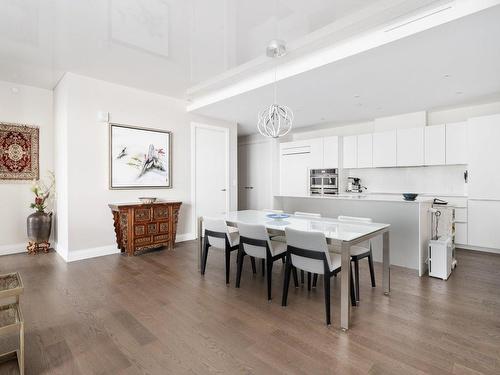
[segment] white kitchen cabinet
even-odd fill
[[[391,167],[396,166],[397,162],[397,141],[396,130],[390,130],[392,131],[379,132],[373,134],[373,167]]]
[[[239,186],[238,203],[239,209],[256,209],[258,210],[268,208],[272,206],[272,171],[270,162],[272,153],[272,146],[271,142],[261,142],[257,143],[242,144],[238,146],[238,182]]]
[[[397,129],[397,166],[417,166],[424,165],[424,127],[417,127],[419,128]]]
[[[323,138],[323,164],[322,168],[339,168],[339,151],[338,136],[332,136]]]
[[[323,138],[319,138],[302,141],[286,142],[280,144],[280,195],[289,196],[308,196],[309,184],[309,169],[323,168]]]
[[[343,136],[343,168],[357,168],[357,136]]]
[[[500,221],[500,201],[484,200],[469,199],[468,204],[468,236],[467,240],[469,245],[493,249],[500,249],[500,233],[498,229],[498,224]]]
[[[500,154],[498,145],[500,138],[500,115],[494,115],[469,119],[467,135],[467,147],[469,150],[469,166],[468,164],[469,178],[468,189],[469,197],[473,199],[487,199],[500,200],[500,173],[498,173],[500,164]]]
[[[373,138],[372,134],[363,134],[357,136],[357,168],[369,168],[373,167]]]
[[[426,126],[424,132],[425,137],[424,142],[424,165],[444,165],[446,162],[446,129],[445,125],[437,125],[435,126]]]
[[[468,164],[467,132],[467,122],[461,122],[457,123],[452,123],[446,124],[446,165],[463,164]]]

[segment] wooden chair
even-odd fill
[[[285,278],[283,288],[282,306],[286,306],[287,302],[290,274],[293,267],[303,270],[312,274],[320,274],[324,276],[325,309],[326,313],[326,321],[327,325],[331,325],[330,300],[330,278],[341,271],[341,256],[337,254],[330,254],[324,234],[321,232],[311,232],[295,230],[290,228],[286,228],[287,248]],[[351,272],[350,284],[351,296],[351,303],[355,305],[354,285]]]
[[[265,226],[261,225],[254,225],[239,223],[238,226],[240,234],[240,243],[238,251],[238,264],[236,284],[236,288],[240,287],[241,276],[242,272],[244,256],[248,255],[255,258],[259,258],[265,261],[267,273],[267,292],[269,302],[272,298],[271,290],[272,286],[272,271],[274,262],[285,258],[286,252],[286,243],[271,240]],[[297,287],[296,274],[294,273],[295,283]]]
[[[208,218],[204,218],[203,223],[205,231],[203,246],[203,251],[201,273],[203,276],[205,273],[209,248],[213,247],[214,248],[223,250],[225,253],[225,262],[226,284],[229,284],[230,266],[230,255],[232,251],[238,250],[240,237],[237,230],[230,230],[225,221],[221,219]],[[252,258],[252,264],[253,272],[256,273],[255,259]]]

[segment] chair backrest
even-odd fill
[[[250,224],[238,223],[238,227],[240,235],[240,243],[242,243],[245,253],[253,257],[261,258],[265,259],[267,254],[267,249],[265,246],[257,246],[245,243],[245,239],[249,239],[253,240],[262,241],[263,245],[266,243],[269,247],[270,250],[272,250],[272,246],[270,240],[269,235],[265,226],[261,225],[254,225]]]
[[[210,236],[210,235],[207,236],[209,244],[214,247],[222,249],[225,249],[226,239],[229,241],[229,234],[226,222],[222,219],[213,218],[207,217],[203,217],[203,223],[205,231],[208,231],[225,234],[224,238]]]
[[[294,214],[296,216],[308,217],[315,218],[320,218],[321,216],[321,214],[317,213],[312,213],[296,211]]]
[[[327,243],[324,233],[320,232],[313,232],[296,230],[289,227],[285,228],[287,248],[291,255],[291,262],[295,267],[305,271],[323,275],[325,271],[325,262],[326,260],[328,270],[330,270],[331,264]],[[310,253],[301,255],[294,254],[294,249],[306,250],[301,253]]]
[[[348,216],[344,216],[340,215],[342,216],[338,216],[338,220],[341,221],[355,222],[364,223],[371,223],[373,222],[371,218],[358,217]]]

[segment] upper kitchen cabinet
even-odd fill
[[[373,167],[373,138],[372,134],[357,135],[357,168],[369,168]]]
[[[307,196],[309,185],[309,169],[319,168],[323,168],[323,138],[308,140],[280,143],[280,195],[289,196]]]
[[[337,136],[332,136],[323,138],[323,168],[339,168],[339,145]]]
[[[425,140],[424,144],[424,165],[444,165],[446,162],[446,130],[445,125],[437,125],[435,126],[426,126],[424,129]]]
[[[396,145],[397,139],[396,130],[387,131],[373,134],[373,167],[391,167],[396,166],[397,162],[397,149]]]
[[[343,168],[357,168],[357,136],[343,136]]]
[[[469,165],[468,164],[469,175],[468,192],[471,199],[487,199],[500,200],[500,174],[498,173],[500,162],[500,154],[498,150],[498,141],[500,138],[500,115],[494,115],[469,119],[468,124],[468,129],[466,137],[467,142]]]
[[[450,165],[457,164],[468,164],[467,136],[467,122],[460,122],[458,123],[452,123],[446,124],[446,164]]]
[[[397,166],[419,166],[424,164],[424,127],[417,127],[419,128],[397,129]]]

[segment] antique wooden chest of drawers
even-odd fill
[[[134,255],[141,251],[165,246],[171,249],[175,245],[176,230],[179,210],[182,202],[158,201],[150,204],[134,203],[112,204],[109,205],[113,213],[114,225],[117,242],[119,248],[128,255]]]

